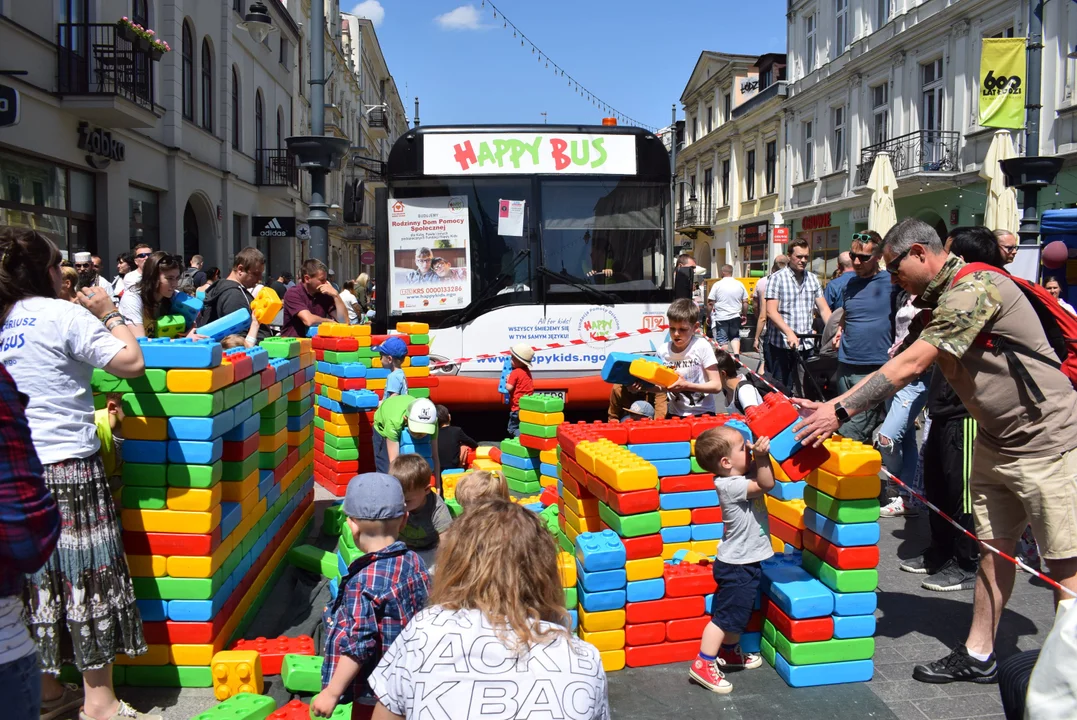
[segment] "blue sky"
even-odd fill
[[[549,68],[504,25],[499,12],[496,21],[489,2],[452,0],[342,0],[341,8],[372,19],[390,70],[396,80],[410,119],[415,95],[420,96],[420,121],[432,124],[543,123],[542,111],[550,123],[599,124],[604,113],[569,87],[566,78],[554,75],[554,61],[609,104],[644,124],[659,127],[669,124],[671,104],[677,102],[700,52],[704,49],[749,54],[785,51],[786,0],[676,0],[668,3],[628,0],[495,0],[496,5],[551,59]]]

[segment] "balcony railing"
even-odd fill
[[[676,217],[676,228],[699,227],[710,227],[713,223],[715,209],[712,203],[696,203],[698,204],[679,208]]]
[[[959,154],[961,133],[955,131],[921,130],[863,148],[858,169],[858,185],[865,185],[869,179],[876,156],[883,151],[888,152],[895,175],[900,177],[923,172],[957,172],[959,168]]]
[[[286,148],[260,148],[255,150],[256,172],[255,184],[259,186],[291,187],[298,190],[299,180],[298,169],[294,156],[290,154]]]
[[[115,24],[88,23],[62,23],[57,26],[58,88],[59,94],[82,95],[118,95],[152,112],[154,105],[154,84],[155,62],[147,44],[138,39],[130,40],[120,35]]]

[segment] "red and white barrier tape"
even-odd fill
[[[565,343],[551,343],[539,346],[530,346],[534,352],[570,348],[597,342],[611,342],[630,337],[665,331],[669,326],[663,325],[654,328],[643,328],[631,331],[616,332],[609,335],[596,336],[586,340],[582,339],[572,340]],[[430,363],[430,367],[437,367],[462,364],[473,360],[486,360],[507,357],[511,355],[511,350],[505,350],[498,353],[490,354],[480,354],[476,356]]]

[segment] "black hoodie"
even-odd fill
[[[207,293],[205,299],[201,325],[205,325],[240,309],[250,309],[252,297],[249,291],[236,281],[228,279],[222,279],[214,284]],[[266,325],[260,325],[257,339],[261,341],[270,335],[270,328]],[[237,334],[245,335],[245,331]]]

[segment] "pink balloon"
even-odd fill
[[[1063,267],[1067,262],[1069,253],[1066,245],[1062,240],[1057,240],[1049,243],[1043,248],[1041,257],[1043,265],[1050,269],[1057,269]]]

